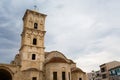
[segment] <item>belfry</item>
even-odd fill
[[[40,70],[43,71],[43,64],[45,60],[44,58],[45,58],[44,46],[44,42],[45,28],[44,30],[45,26],[45,19],[46,15],[44,14],[39,13],[35,11],[29,10],[28,9],[25,13],[25,14],[23,18],[23,31],[21,35],[22,39],[21,37],[21,46],[20,50],[21,60],[20,65],[22,66],[21,69],[24,70],[30,68],[35,68]]]
[[[47,15],[37,12],[39,11],[31,10],[27,9],[23,17],[23,30],[21,36],[21,46],[19,50],[19,51],[18,55],[17,53],[13,61],[12,60],[10,64],[0,64],[0,80],[86,80],[86,73],[80,69],[81,68],[76,67],[76,63],[70,59],[64,56],[64,54],[58,51],[45,52],[44,39],[46,31],[45,30],[45,19]]]

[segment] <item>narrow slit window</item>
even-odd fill
[[[70,77],[70,72],[68,72],[69,80],[71,80]]]
[[[38,24],[36,23],[34,23],[34,29],[38,29]]]
[[[36,58],[36,54],[32,54],[32,60],[35,60]]]
[[[79,80],[82,80],[82,78],[79,78]]]
[[[33,40],[33,45],[37,45],[37,39],[35,37]]]
[[[62,72],[62,80],[66,80],[65,73],[66,72]]]
[[[53,80],[57,80],[57,72],[53,72]]]
[[[32,80],[37,80],[37,77],[32,77]]]

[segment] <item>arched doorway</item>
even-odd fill
[[[4,69],[0,69],[0,80],[12,80],[12,76],[10,72]]]

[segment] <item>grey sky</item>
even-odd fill
[[[22,18],[26,9],[33,9],[34,4],[38,5],[39,11],[39,12],[44,13],[48,15],[46,19],[46,31],[47,31],[45,39],[45,44],[46,50],[44,51],[49,51],[56,50],[61,52],[65,54],[68,58],[73,59],[76,63],[77,61],[77,66],[84,70],[85,71],[89,72],[92,70],[98,70],[100,64],[114,60],[116,60],[120,61],[120,9],[120,0],[63,0],[65,1],[57,0],[7,0],[1,0],[0,3],[0,55],[0,62],[7,63],[14,59],[15,54],[19,52],[20,43],[20,35],[22,31]]]

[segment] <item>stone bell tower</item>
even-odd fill
[[[44,43],[45,27],[45,21],[46,15],[33,10],[26,10],[26,11],[23,18],[23,31],[21,35],[21,44],[20,53],[21,59],[20,63],[21,67],[21,70],[26,70],[31,68],[36,69],[43,71],[43,66],[45,58],[44,56],[45,56],[44,52],[45,46],[44,48]]]

